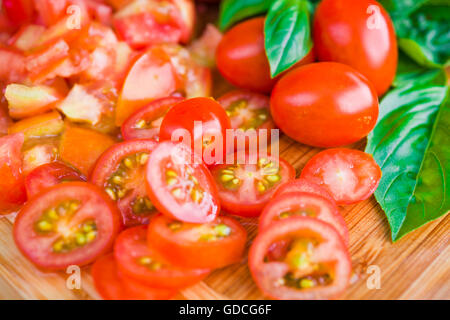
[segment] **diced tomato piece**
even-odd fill
[[[25,139],[34,138],[54,136],[59,134],[63,131],[64,127],[64,122],[61,116],[58,112],[54,111],[44,114],[38,115],[33,117],[27,118],[13,124],[9,129],[9,134],[18,133],[23,133],[25,138]]]
[[[5,98],[0,98],[0,137],[4,135],[8,134],[8,129],[11,124],[12,124],[12,120],[9,116],[8,111],[7,102]]]
[[[3,9],[4,9],[11,23],[18,26],[31,21],[33,17],[34,9],[33,0],[2,0]]]
[[[25,56],[21,53],[17,51],[13,50],[9,48],[4,48],[0,46],[0,81],[9,82],[21,82],[25,77],[26,72],[25,65]]]
[[[221,32],[212,24],[208,24],[203,32],[201,37],[193,41],[189,48],[190,51],[194,60],[200,65],[208,67],[215,67],[215,54],[218,46],[223,36]]]
[[[45,27],[38,25],[32,24],[22,26],[19,30],[13,37],[9,39],[8,44],[18,49],[23,51],[27,51],[33,48],[37,43],[42,35],[45,31]]]
[[[47,26],[51,26],[58,22],[63,17],[66,12],[66,8],[68,4],[68,0],[33,0],[37,11],[43,23]]]
[[[105,4],[95,0],[85,0],[91,17],[105,25],[111,25],[112,21],[112,16],[113,12],[111,7]]]
[[[124,7],[133,1],[134,0],[106,0],[106,2],[112,6],[115,10],[118,10]]]
[[[58,154],[58,150],[55,144],[48,143],[38,144],[28,149],[23,151],[23,173],[26,175],[39,166],[53,162],[57,158]]]

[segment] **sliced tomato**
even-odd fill
[[[0,137],[0,214],[6,214],[18,208],[26,199],[24,180],[22,173],[22,156],[21,149],[24,142],[24,135],[20,133],[16,134]]]
[[[181,268],[168,262],[159,254],[154,250],[151,244],[152,240],[147,241],[147,226],[138,226],[124,231],[120,234],[115,243],[114,252],[119,269],[125,275],[142,283],[153,287],[173,289],[186,287],[194,284],[200,281],[209,274],[210,270],[205,268],[199,269],[191,269]]]
[[[110,250],[114,240],[120,228],[120,215],[114,204],[104,192],[96,186],[83,182],[68,182],[50,188],[28,202],[20,211],[16,219],[13,232],[16,244],[23,254],[36,265],[42,268],[52,270],[60,270],[72,265],[84,266]]]
[[[14,50],[10,48],[3,48],[0,44],[0,81],[5,82],[19,82],[23,81],[26,76],[25,60],[25,56],[21,52]]]
[[[33,0],[2,0],[3,9],[4,9],[8,17],[10,22],[18,26],[31,21],[33,18],[34,9]]]
[[[260,290],[266,295],[274,299],[289,300],[322,299],[330,299],[339,297],[348,286],[351,273],[351,262],[346,247],[336,229],[324,222],[314,218],[306,217],[293,217],[277,222],[257,235],[251,246],[249,254],[249,266],[252,276]],[[277,257],[270,253],[271,249],[279,243],[283,243],[283,250],[279,250]]]
[[[40,166],[31,171],[26,177],[25,181],[25,185],[28,198],[32,198],[46,189],[59,184],[63,182],[76,181],[86,181],[86,177],[74,168],[68,166],[63,163],[59,162],[52,162]]]
[[[166,98],[158,99],[139,109],[128,118],[123,124],[121,128],[123,138],[126,140],[139,139],[152,139],[156,141],[159,141],[160,126],[164,117],[171,107],[185,99],[178,97],[168,97]]]
[[[335,204],[335,201],[333,197],[327,190],[327,189],[315,183],[305,179],[295,179],[280,185],[271,198],[274,198],[285,193],[296,192],[304,192],[316,194],[320,196],[325,198],[331,202]]]
[[[45,27],[40,25],[31,24],[27,24],[22,26],[13,37],[9,39],[8,44],[14,47],[19,50],[27,51],[33,48],[36,44],[39,39],[45,31]]]
[[[94,264],[92,268],[92,273],[95,287],[103,299],[108,300],[162,300],[171,298],[176,293],[170,290],[150,288],[122,275],[119,271],[113,255],[112,254],[99,258]]]
[[[312,193],[304,192],[286,192],[274,198],[264,207],[259,220],[259,228],[260,232],[269,227],[276,221],[282,220],[294,216],[304,216],[316,218],[331,225],[337,230],[345,244],[348,246],[349,240],[348,229],[344,220],[340,213],[338,208],[334,202],[329,201],[323,197]]]
[[[295,178],[295,169],[284,159],[271,156],[253,155],[246,154],[244,159],[240,159],[239,152],[234,155],[235,163],[218,165],[212,168],[211,171],[219,190],[219,195],[222,208],[226,211],[232,214],[247,217],[255,217],[259,215],[264,207],[268,202],[275,191],[280,185]]]
[[[361,151],[343,148],[326,149],[311,158],[302,170],[301,177],[311,181],[325,188],[334,198],[337,204],[341,205],[357,203],[368,198],[373,194],[377,187],[381,178],[382,173],[380,168],[371,155]]]
[[[157,209],[162,213],[170,217],[187,222],[198,223],[210,222],[214,220],[220,211],[220,205],[216,187],[209,171],[202,161],[189,147],[184,144],[166,141],[159,144],[152,152],[147,163],[146,176],[147,191],[150,199]]]
[[[148,229],[147,240],[150,247],[154,248],[170,262],[177,265],[188,268],[221,268],[240,261],[243,257],[247,234],[244,228],[235,220],[229,217],[219,217],[214,221],[203,224],[198,224],[186,223],[168,218],[160,214],[150,222]]]
[[[156,146],[156,142],[149,140],[132,140],[117,144],[106,150],[98,160],[91,176],[90,181],[102,188],[106,191],[113,201],[116,201],[119,209],[121,211],[124,225],[128,227],[148,223],[151,216],[156,213],[156,209],[150,200],[147,195],[145,183],[145,168],[149,155]]]

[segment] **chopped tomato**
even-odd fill
[[[25,77],[26,72],[25,65],[25,56],[21,52],[14,50],[10,48],[5,48],[0,45],[0,82],[21,82]]]
[[[45,31],[45,27],[39,25],[29,24],[21,27],[17,33],[13,37],[9,39],[8,44],[19,50],[27,51],[33,48],[37,43],[39,39]]]
[[[194,60],[200,65],[212,68],[215,67],[215,54],[218,46],[223,36],[221,32],[212,24],[207,24],[206,28],[200,38],[196,39],[190,44],[189,49]]]
[[[192,152],[190,148],[184,144],[166,141],[159,144],[152,152],[147,163],[146,176],[146,182],[149,198],[158,210],[169,217],[188,222],[199,223],[210,222],[214,220],[220,211],[220,205],[216,187],[209,171],[199,156]]]
[[[330,225],[317,219],[306,217],[292,217],[275,223],[270,227],[258,234],[251,246],[249,254],[249,267],[253,278],[260,289],[265,295],[275,299],[297,300],[314,299],[330,299],[337,298],[347,288],[351,273],[351,263],[346,247],[337,231]],[[282,242],[284,250],[280,250],[276,256],[270,254],[271,248]]]
[[[4,9],[8,17],[10,22],[18,26],[31,21],[33,18],[34,9],[33,0],[2,0],[3,9]]]
[[[23,254],[36,265],[44,269],[57,270],[62,270],[71,265],[84,266],[108,251],[111,247],[120,227],[120,219],[119,212],[106,194],[96,186],[83,182],[69,182],[64,184],[57,185],[46,190],[36,197],[26,203],[17,216],[14,226],[13,233],[16,244]]]
[[[211,171],[219,190],[219,196],[221,201],[221,205],[224,210],[232,214],[247,217],[255,217],[259,215],[264,207],[268,202],[275,191],[280,185],[295,178],[295,169],[288,162],[283,159],[270,156],[251,155],[247,154],[244,159],[240,159],[238,152],[234,157],[236,163],[218,165],[212,168]]]
[[[115,243],[114,252],[119,269],[124,275],[142,283],[153,287],[162,288],[174,289],[186,287],[194,284],[200,281],[209,274],[210,269],[191,269],[181,268],[168,262],[151,247],[152,240],[147,241],[147,226],[138,226],[124,231],[120,234]]]
[[[22,155],[21,150],[24,140],[23,134],[19,133],[18,134],[8,135],[0,138],[0,214],[6,214],[18,208],[26,199],[24,180],[22,173]]]
[[[184,98],[178,97],[168,97],[166,98],[158,99],[139,109],[128,118],[123,124],[121,128],[123,138],[126,140],[137,139],[152,139],[156,141],[159,141],[160,126],[165,115],[174,105],[184,100]]]
[[[68,4],[68,0],[33,0],[35,4],[36,9],[42,21],[46,26],[50,26],[56,23],[63,17],[66,12],[66,8]]]
[[[7,102],[5,98],[0,98],[0,137],[5,135],[8,134],[8,129],[12,123],[12,119],[9,116],[8,111]]]
[[[170,262],[188,268],[220,268],[240,261],[243,257],[247,234],[244,228],[235,220],[229,217],[219,217],[214,221],[203,224],[195,224],[182,222],[160,215],[151,220],[149,225],[147,237],[148,245],[154,248]]]
[[[61,139],[59,150],[61,159],[72,165],[88,177],[97,160],[103,152],[115,143],[114,139],[107,135],[89,129],[72,126],[66,123],[66,127]]]
[[[316,194],[320,196],[325,198],[333,203],[336,203],[333,197],[327,190],[327,189],[315,183],[305,179],[296,179],[285,183],[279,186],[279,187],[275,192],[272,197],[273,198],[277,197],[285,193],[292,192],[304,192]]]
[[[26,139],[44,137],[54,136],[59,134],[63,131],[64,127],[64,122],[60,114],[55,111],[35,116],[28,118],[26,118],[13,124],[9,129],[9,134],[22,132]]]
[[[124,225],[128,227],[143,224],[147,224],[152,215],[156,213],[156,209],[150,200],[147,195],[145,184],[145,168],[149,155],[156,146],[156,142],[149,140],[131,140],[113,146],[104,152],[98,160],[92,173],[90,181],[105,190],[112,200],[117,202],[117,206],[121,212]]]
[[[58,150],[55,144],[44,142],[46,143],[39,143],[25,150],[23,150],[23,164],[22,169],[25,176],[27,176],[31,171],[40,166],[46,164],[50,163],[56,160],[58,156]],[[42,139],[34,139],[33,142],[41,140]]]
[[[26,190],[28,198],[31,198],[39,194],[43,191],[62,182],[75,181],[86,181],[86,177],[77,170],[61,162],[52,162],[39,166],[33,170],[26,176],[25,183]]]
[[[370,197],[376,189],[381,178],[382,173],[380,168],[371,155],[361,151],[343,148],[326,149],[311,158],[302,170],[301,177],[311,181],[325,188],[334,198],[339,205],[350,204],[357,203]]]

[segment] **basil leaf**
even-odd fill
[[[265,49],[270,64],[271,76],[275,77],[299,61],[308,54],[312,47],[310,19],[309,16],[310,4],[305,0],[275,0],[272,5],[267,15],[265,23]]]
[[[375,197],[385,212],[391,228],[391,234],[394,242],[406,234],[450,211],[450,130],[450,102],[448,98],[448,88],[444,86],[437,86],[426,84],[420,84],[397,88],[389,92],[381,102],[379,120],[374,130],[369,134],[366,152],[371,153],[382,169],[383,175],[378,188],[375,193]]]
[[[219,20],[219,28],[223,31],[231,26],[236,23],[247,18],[258,15],[263,14],[268,10],[271,4],[272,0],[223,0],[220,7]]]
[[[379,3],[388,11],[390,15],[394,17],[399,16],[406,16],[410,14],[430,0],[379,0]]]

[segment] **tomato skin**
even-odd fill
[[[285,212],[290,212],[293,210],[299,210],[302,208],[312,210],[314,210],[312,217],[328,223],[336,229],[340,235],[346,246],[348,246],[349,242],[348,228],[343,218],[339,212],[338,208],[334,201],[331,202],[327,199],[318,195],[306,192],[286,192],[272,199],[264,208],[259,219],[259,230],[260,232],[267,228],[270,228],[274,222],[282,220],[279,215]]]
[[[106,194],[96,186],[83,182],[70,182],[54,186],[42,192],[39,197],[34,198],[26,203],[19,212],[14,225],[13,232],[15,242],[20,251],[32,262],[37,266],[46,270],[63,270],[70,265],[86,265],[110,250],[121,226],[120,215],[117,209]],[[56,234],[49,236],[40,235],[35,229],[35,225],[42,215],[44,210],[56,205],[65,200],[79,200],[82,205],[71,220],[72,228],[79,223],[81,218],[90,218],[95,221],[97,228],[97,236],[92,242],[83,247],[73,249],[67,253],[54,253],[51,244],[58,239]]]
[[[126,276],[149,286],[160,288],[177,289],[187,287],[200,281],[209,274],[210,269],[188,269],[182,268],[172,265],[163,259],[151,246],[152,240],[147,241],[147,226],[139,226],[125,230],[121,233],[116,240],[114,250],[115,255],[119,270]],[[156,270],[152,270],[147,266],[138,264],[136,261],[142,257],[150,257],[151,259],[163,264],[161,268]]]
[[[376,89],[379,96],[383,95],[389,88],[395,76],[398,58],[397,43],[395,32],[391,19],[381,4],[374,0],[325,0],[320,3],[315,13],[313,28],[315,49],[319,61],[334,61],[349,65],[357,70],[369,79]],[[370,19],[377,25],[369,29]],[[377,8],[377,10],[370,15],[369,8]]]
[[[278,79],[272,79],[270,75],[270,67],[265,53],[264,44],[264,17],[259,17],[248,20],[238,24],[226,32],[219,45],[216,52],[216,61],[218,69],[225,78],[234,85],[240,88],[263,93],[269,93],[272,89]],[[311,52],[295,65],[298,66],[314,61],[314,53],[312,49]]]
[[[293,217],[277,222],[259,234],[254,240],[250,248],[249,255],[249,266],[253,279],[261,291],[267,296],[273,299],[287,300],[328,299],[336,299],[342,294],[348,285],[351,274],[351,263],[349,255],[341,238],[335,229],[328,224],[317,219],[306,217]],[[264,260],[267,255],[270,248],[275,242],[287,237],[292,237],[294,236],[320,239],[326,243],[319,245],[324,246],[322,252],[318,253],[317,260],[327,262],[327,260],[336,261],[333,265],[334,280],[331,284],[323,287],[306,289],[293,289],[276,283],[289,271],[289,266],[285,263],[277,261],[265,262]]]
[[[153,122],[163,118],[163,117],[172,106],[184,100],[182,97],[168,97],[167,98],[163,98],[153,101],[146,106],[139,109],[130,116],[123,124],[121,128],[122,135],[124,140],[141,139],[153,139],[158,142],[159,138],[159,126]],[[137,127],[138,122],[143,120],[147,122],[152,122],[152,127],[147,129],[147,128],[141,129]]]
[[[26,76],[25,59],[26,61],[24,54],[16,50],[12,50],[11,48],[5,48],[0,45],[0,81],[5,82],[19,82],[24,80]]]
[[[154,248],[169,261],[182,267],[191,268],[211,268],[209,269],[221,268],[240,261],[243,255],[247,236],[246,230],[235,220],[229,217],[220,216],[214,221],[207,224],[210,225],[213,223],[223,223],[230,227],[232,231],[229,236],[213,241],[203,241],[199,239],[190,239],[185,235],[190,231],[177,230],[179,231],[173,231],[169,228],[169,224],[174,221],[160,214],[150,222],[148,229],[147,239],[149,246]],[[202,227],[202,224],[184,224],[189,228]],[[194,236],[199,235],[194,232]]]
[[[44,164],[34,169],[26,176],[25,181],[25,185],[28,198],[32,198],[40,193],[44,190],[65,181],[86,181],[86,177],[75,169],[68,166],[63,163],[59,162],[52,162],[50,163]]]
[[[374,128],[378,115],[378,98],[374,88],[367,79],[352,68],[342,64],[331,62],[321,62],[300,67],[286,74],[276,85],[271,95],[271,112],[277,126],[287,135],[297,141],[309,145],[319,147],[335,147],[350,144],[363,138]],[[324,85],[324,77],[327,77],[327,85]]]
[[[31,21],[33,17],[34,6],[32,0],[2,0],[3,9],[4,9],[9,19],[9,21],[15,25],[20,25]]]
[[[200,152],[196,146],[202,146],[201,155],[206,165],[212,165],[217,162],[223,162],[224,156],[227,152],[226,135],[226,130],[231,128],[230,120],[225,111],[217,102],[210,98],[199,97],[186,100],[177,104],[171,108],[163,119],[160,129],[160,137],[161,141],[168,140],[172,140],[172,134],[177,130],[187,130],[190,135],[190,147],[196,152]],[[204,140],[208,134],[215,135],[221,135],[223,144],[221,155],[219,149],[217,158],[215,154],[210,157],[205,152],[206,148],[214,146],[204,146]],[[201,134],[195,127],[195,121],[201,122],[202,130]]]
[[[329,193],[333,196],[338,205],[344,205],[357,203],[368,198],[374,193],[377,188],[382,175],[381,169],[370,154],[357,150],[342,148],[334,148],[325,150],[317,154],[309,160],[303,169],[300,177],[311,181],[327,189]]]
[[[333,197],[326,188],[322,187],[319,185],[305,179],[295,179],[280,185],[272,196],[272,199],[277,197],[285,193],[292,192],[304,192],[316,194],[320,196],[325,198],[334,204],[336,203]]]

